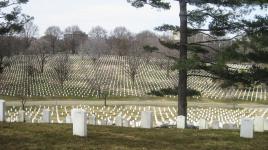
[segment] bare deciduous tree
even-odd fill
[[[158,38],[153,32],[149,31],[143,31],[139,33],[136,36],[137,41],[139,41],[139,42],[143,48],[144,52],[143,51],[143,56],[146,60],[147,63],[149,63],[152,56],[152,53],[158,50],[159,43],[159,39]]]
[[[102,68],[102,66],[99,59],[95,60],[97,61],[93,61],[93,66],[94,70],[93,74],[93,78],[91,78],[88,80],[90,85],[91,85],[92,89],[95,89],[93,90],[97,91],[97,97],[100,99],[102,95],[102,91],[104,90],[106,85],[107,85],[106,80],[103,79],[101,75],[100,77],[99,71],[100,72]]]
[[[21,98],[21,102],[22,110],[25,111],[25,108],[27,100],[24,96],[19,97]],[[25,119],[24,117],[24,121],[25,123]]]
[[[55,61],[55,65],[54,69],[56,77],[57,80],[60,85],[62,90],[63,90],[65,81],[66,81],[70,78],[69,77],[71,70],[71,66],[69,58],[69,56],[66,52],[66,54],[59,55],[56,59]]]
[[[25,63],[23,67],[24,74],[23,75],[23,84],[19,90],[18,95],[18,97],[20,97],[21,104],[22,106],[22,110],[26,111],[25,110],[25,107],[28,97],[31,97],[32,95],[32,87],[35,81],[36,81],[36,77],[38,76],[38,69],[36,69],[36,60],[34,56],[32,55],[25,55],[23,59],[24,59]]]
[[[31,89],[30,89],[32,84],[34,83],[38,72],[38,69],[36,67],[36,60],[34,56],[33,55],[29,55],[27,56],[26,54],[25,58],[26,56],[26,64],[24,70],[25,68],[26,77],[25,75],[26,79],[25,77],[26,82],[25,80],[27,86],[26,87],[26,94],[27,96],[31,96]]]
[[[26,50],[30,47],[31,43],[35,40],[34,39],[38,34],[38,29],[37,25],[36,25],[31,21],[29,22],[24,25],[24,29],[23,30],[20,34],[23,39],[24,43],[24,50]]]
[[[59,40],[62,34],[62,33],[61,29],[57,26],[51,26],[50,28],[49,26],[45,32],[45,37],[49,43],[52,50],[52,53],[55,54],[56,52],[56,47]]]
[[[30,48],[29,49],[32,54],[36,57],[38,66],[40,72],[42,73],[44,72],[44,68],[47,62],[49,57],[50,57],[50,52],[49,54],[50,49],[49,42],[44,38],[40,38],[42,39],[37,40],[32,43]]]
[[[108,54],[107,36],[107,31],[101,27],[99,26],[92,28],[89,33],[89,39],[81,45],[80,49],[81,49],[83,54],[87,54],[88,55],[92,58],[93,62],[95,62],[102,56],[100,55]]]
[[[130,48],[132,36],[130,32],[124,27],[118,27],[114,29],[114,30],[111,34],[111,36],[109,40],[112,47],[112,51],[120,56],[126,56],[128,53],[129,48]]]
[[[136,40],[132,40],[131,42],[131,46],[130,51],[127,58],[126,57],[127,61],[126,59],[127,62],[125,68],[126,73],[130,76],[130,77],[133,85],[135,82],[136,76],[140,73],[140,69],[139,71],[142,61],[141,56],[142,50],[142,46],[140,42]]]
[[[107,54],[107,51],[108,47],[106,42],[107,38],[107,32],[106,30],[99,26],[95,27],[93,27],[89,33],[90,39],[89,38],[90,43],[89,44],[90,55],[93,56],[93,57],[98,59],[102,54]]]
[[[99,39],[107,39],[107,32],[104,28],[100,26],[95,26],[97,27],[93,27],[90,31],[89,34],[90,38]]]

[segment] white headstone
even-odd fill
[[[4,122],[5,120],[5,100],[0,100],[0,122]]]
[[[9,117],[4,120],[7,122],[11,122],[11,118]]]
[[[214,129],[219,129],[219,121],[217,120],[213,120],[211,124],[211,128]]]
[[[141,128],[152,128],[153,126],[153,119],[152,121],[153,112],[151,111],[143,111],[141,114]]]
[[[264,119],[264,130],[267,131],[268,131],[268,119]]]
[[[111,126],[112,124],[113,126],[113,121],[109,119],[107,121],[107,125]]]
[[[181,129],[185,129],[185,125],[186,119],[185,121],[185,116],[177,116],[177,128]]]
[[[240,137],[247,138],[253,138],[253,120],[248,118],[245,118],[241,120],[240,136]]]
[[[50,118],[51,114],[50,110],[46,109],[43,110],[42,123],[50,123]]]
[[[101,121],[101,125],[107,125],[107,120],[106,119],[102,119]]]
[[[119,115],[115,117],[115,125],[118,126],[122,127],[123,125],[123,119],[121,115]]]
[[[236,124],[230,123],[226,123],[224,124],[223,125],[223,129],[237,129],[237,128]]]
[[[208,124],[206,120],[204,119],[200,119],[199,122],[199,128],[200,130],[207,129],[208,129]]]
[[[255,117],[254,122],[254,131],[257,132],[264,132],[264,118],[263,118],[259,116],[257,117]]]
[[[25,114],[25,122],[32,122],[32,120],[30,116],[26,116]]]
[[[25,116],[25,111],[21,110],[18,112],[18,122],[22,122],[26,121]]]
[[[94,114],[93,116],[89,116],[88,119],[88,124],[92,125],[96,125],[97,123],[96,116]]]
[[[123,127],[130,127],[130,122],[126,119],[124,119],[123,122]]]
[[[130,123],[131,127],[135,128],[136,126],[136,121],[134,120],[133,119]]]
[[[65,122],[69,124],[70,123],[72,123],[71,116],[67,115],[65,118]]]
[[[72,114],[71,118],[72,116],[73,128],[73,135],[84,137],[88,136],[87,135],[87,118],[86,111],[85,111],[81,109],[72,109]]]

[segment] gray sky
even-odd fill
[[[125,0],[30,0],[27,4],[23,6],[23,12],[29,15],[35,17],[34,22],[39,28],[39,34],[42,36],[47,27],[54,25],[59,26],[63,30],[68,26],[77,25],[84,31],[88,33],[91,27],[99,25],[110,31],[114,28],[118,26],[123,26],[127,27],[131,31],[136,33],[145,30],[153,30],[157,26],[161,25],[165,23],[174,24],[178,24],[179,11],[179,7],[174,7],[170,10],[161,10],[149,7],[141,8],[138,9],[133,7]],[[175,1],[173,6],[179,5]]]
[[[35,17],[34,22],[39,28],[39,35],[43,35],[45,30],[50,26],[54,25],[59,26],[63,31],[67,26],[78,25],[84,32],[88,33],[92,27],[99,25],[103,27],[109,31],[113,30],[116,26],[124,26],[131,31],[135,33],[145,30],[153,30],[157,26],[165,24],[171,24],[175,25],[179,23],[179,6],[177,1],[171,1],[172,8],[169,10],[162,10],[153,8],[149,6],[142,8],[135,8],[131,6],[131,4],[127,3],[127,0],[29,0],[29,4],[23,5],[23,12],[29,15]],[[267,10],[265,11],[257,11],[257,14],[267,14]]]

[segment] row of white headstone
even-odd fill
[[[241,119],[240,136],[240,137],[245,138],[253,138],[254,132],[261,132],[268,131],[268,119],[264,119],[263,117],[255,117],[254,119],[250,118],[245,118]],[[185,117],[183,116],[178,116],[177,119],[177,128],[184,129],[185,127]],[[206,120],[204,119],[200,119],[199,122],[199,128],[200,130],[209,128],[209,126]],[[211,129],[219,129],[219,121],[213,121],[211,125]],[[225,126],[224,129],[236,129],[235,124],[225,124],[226,128]]]
[[[87,117],[87,114],[85,110],[81,109],[72,109],[71,112],[71,116],[67,116],[66,119],[66,123],[73,123],[73,133],[74,135],[83,136],[87,136],[87,123],[93,124],[96,125],[96,116],[91,116]],[[255,119],[247,118],[243,118],[241,121],[240,133],[240,137],[249,138],[253,138],[253,135],[254,131],[257,132],[263,132],[267,130],[268,130],[268,120],[261,117],[256,117]],[[151,111],[143,111],[141,114],[140,128],[152,128],[153,126],[153,112]],[[115,125],[118,126],[122,126],[129,127],[129,121],[124,119],[121,115],[120,113],[115,119]],[[178,116],[176,122],[177,124],[177,128],[181,129],[185,129],[186,125],[186,120],[185,116]],[[50,119],[51,115],[50,110],[46,109],[43,109],[43,113],[42,120],[43,123],[50,123]],[[5,102],[4,100],[0,100],[0,122],[5,120]],[[204,119],[200,119],[199,122],[199,126],[198,124],[200,130],[205,129],[209,129],[209,125],[207,121]],[[213,129],[219,129],[219,121],[215,120],[210,124],[210,128]],[[23,111],[19,111],[18,121],[23,122],[25,118],[25,112]],[[224,124],[223,127],[225,129],[237,129],[236,125],[234,124]]]
[[[73,135],[80,136],[84,137],[87,136],[87,118],[86,111],[82,109],[72,109],[71,112],[71,120],[73,124]],[[152,128],[153,126],[153,112],[149,111],[145,111],[141,113],[141,128]],[[115,122],[116,126],[123,126],[123,124],[125,124],[123,117],[120,115],[119,114],[116,118]],[[96,117],[92,118],[95,119],[95,118]]]

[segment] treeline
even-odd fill
[[[178,55],[176,51],[171,51],[162,45],[159,40],[175,40],[176,36],[173,35],[173,33],[168,33],[161,35],[157,35],[156,33],[149,31],[143,31],[139,33],[135,34],[130,31],[125,27],[117,27],[110,32],[106,30],[101,26],[97,26],[92,28],[87,32],[82,31],[78,26],[70,26],[63,30],[56,26],[51,26],[46,29],[44,36],[37,38],[38,34],[38,27],[34,23],[30,21],[24,25],[24,29],[21,33],[9,35],[9,34],[4,35],[0,36],[0,57],[16,55],[24,54],[22,55],[31,54],[34,52],[38,52],[38,50],[42,49],[48,53],[53,54],[66,52],[70,54],[86,54],[95,57],[100,57],[100,55],[114,55],[125,56],[133,54],[134,44],[139,50],[139,55],[146,55],[147,58],[149,54],[158,55],[159,51],[163,53],[171,53],[170,56]],[[200,41],[207,37],[203,35],[198,35],[189,38],[189,40],[196,41]],[[213,43],[209,46],[220,47],[225,43]],[[152,53],[156,51],[149,50],[153,47],[158,49],[157,53]],[[135,50],[134,53],[138,53]]]

